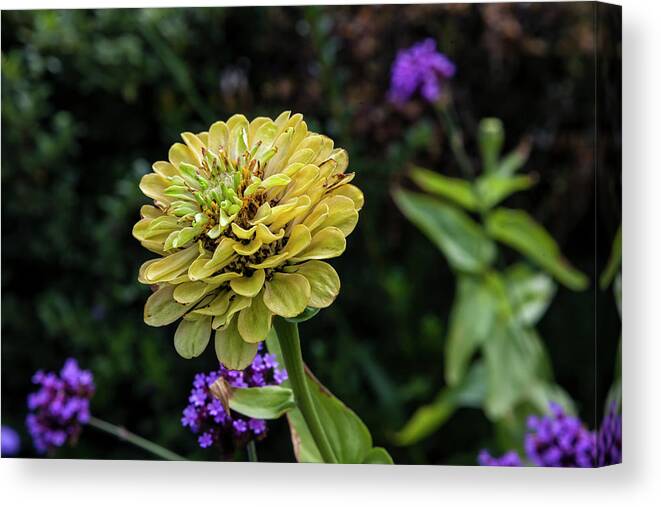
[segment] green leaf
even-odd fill
[[[545,313],[556,291],[556,286],[551,277],[542,272],[533,270],[527,264],[519,263],[507,269],[505,273],[505,282],[515,318],[525,325],[534,326]]]
[[[492,173],[496,169],[497,165],[503,145],[505,136],[503,125],[501,120],[497,118],[485,118],[480,121],[478,132],[479,145],[484,171],[488,173]]]
[[[561,283],[573,290],[584,290],[588,285],[588,278],[582,273],[571,266],[562,256],[558,246],[548,232],[524,211],[504,208],[499,208],[488,214],[485,225],[488,233],[494,238],[515,249],[530,259],[551,274]]]
[[[389,454],[384,448],[380,447],[374,447],[367,453],[363,460],[362,464],[394,464],[392,458]]]
[[[432,434],[448,420],[458,407],[480,407],[485,397],[486,381],[486,369],[481,362],[476,362],[461,383],[456,386],[442,389],[433,403],[419,407],[402,429],[395,435],[394,440],[398,445],[407,446],[418,442]]]
[[[476,182],[476,191],[479,196],[482,207],[486,210],[490,209],[514,193],[529,189],[535,184],[536,180],[532,176],[528,175],[502,177],[497,174],[490,174],[480,177]]]
[[[517,171],[524,166],[528,159],[530,151],[530,141],[524,141],[519,144],[520,145],[500,160],[495,174],[501,177],[505,177],[512,176]]]
[[[547,413],[551,403],[556,403],[563,407],[568,414],[575,414],[574,402],[565,390],[556,384],[551,382],[540,381],[532,383],[529,388],[526,397],[535,407],[540,413]]]
[[[497,296],[484,277],[465,275],[460,275],[457,282],[457,290],[450,318],[449,330],[445,352],[445,372],[446,382],[451,386],[459,383],[463,378],[468,363],[478,347],[488,339],[498,308]]]
[[[246,416],[261,419],[276,419],[283,415],[296,406],[294,400],[293,394],[291,389],[280,386],[268,386],[262,387],[241,388],[234,389],[229,401],[229,405],[231,409]]]
[[[479,209],[479,204],[471,183],[466,180],[458,178],[451,178],[435,172],[419,167],[413,167],[410,174],[411,179],[420,187],[427,192],[448,199],[470,211],[475,211]]]
[[[521,327],[512,318],[497,320],[490,338],[484,346],[484,353],[486,364],[488,382],[485,409],[487,416],[494,420],[500,419],[510,413],[516,404],[525,399],[529,392],[530,387],[536,383],[544,353],[542,346],[535,334]]]
[[[493,262],[496,252],[495,244],[488,238],[480,226],[459,209],[426,195],[411,192],[400,189],[395,189],[393,195],[394,199],[403,214],[423,231],[427,236],[444,254],[453,268],[459,271],[478,273],[483,271]]]
[[[378,457],[383,463],[387,454],[385,450],[375,451],[372,445],[372,438],[367,428],[360,418],[321,384],[306,367],[307,381],[318,413],[329,440],[334,453],[340,464],[359,464],[364,462],[370,455],[372,460]],[[323,461],[300,411],[296,408],[287,413],[295,456],[299,462],[322,463]],[[267,346],[270,352],[275,354],[280,363],[284,364],[276,334],[273,328],[267,339]],[[288,387],[290,381],[286,381],[281,385]]]
[[[620,225],[617,232],[612,245],[611,251],[607,265],[600,278],[600,287],[603,291],[607,288],[615,277],[621,265],[622,253],[622,229]]]
[[[306,321],[316,316],[319,312],[321,308],[306,307],[304,311],[295,317],[290,318],[286,318],[287,321],[294,323],[301,323]]]

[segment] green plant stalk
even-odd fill
[[[463,145],[463,134],[454,119],[450,109],[449,99],[442,99],[434,104],[434,108],[438,115],[441,122],[446,129],[452,151],[462,171],[464,177],[472,179],[475,174],[473,167]]]
[[[338,463],[322,425],[315,407],[306,378],[297,324],[288,321],[278,316],[273,322],[277,333],[285,366],[298,408],[301,412],[308,428],[320,453],[324,463]]]
[[[259,462],[258,457],[254,440],[250,440],[247,445],[247,450],[248,458],[250,462]]]
[[[89,425],[98,429],[106,432],[122,440],[130,443],[159,457],[165,460],[176,461],[185,461],[185,458],[162,447],[121,427],[94,417],[90,417]]]

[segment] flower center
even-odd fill
[[[169,205],[168,214],[177,217],[181,230],[169,237],[164,246],[165,250],[182,247],[199,238],[206,249],[213,251],[223,236],[233,236],[229,227],[233,221],[244,228],[249,228],[249,222],[266,199],[265,193],[268,187],[262,179],[264,166],[276,152],[275,147],[265,151],[261,150],[261,142],[256,143],[252,150],[246,149],[245,129],[240,137],[244,148],[240,155],[232,161],[224,147],[220,147],[217,154],[203,146],[199,155],[199,163],[195,165],[182,161],[177,168],[178,174],[168,177],[170,184],[165,190],[165,194],[176,199]]]

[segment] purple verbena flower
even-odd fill
[[[404,50],[400,50],[391,68],[391,82],[389,96],[391,101],[397,104],[401,104],[407,101],[418,92],[429,102],[435,102],[442,94],[443,83],[453,77],[456,69],[454,63],[443,54],[437,51],[435,40],[428,38]]]
[[[586,428],[578,418],[567,415],[559,404],[552,403],[550,407],[551,414],[543,417],[531,416],[528,421],[529,432],[526,436],[524,445],[527,455],[531,462],[539,466],[552,467],[593,467],[595,463],[595,435]]]
[[[499,457],[494,457],[486,450],[482,450],[478,456],[478,461],[479,465],[484,466],[518,467],[521,466],[521,461],[519,455],[514,451],[510,451]]]
[[[589,432],[578,418],[567,415],[559,404],[551,403],[550,408],[551,414],[543,417],[531,416],[528,421],[529,432],[525,437],[524,447],[528,458],[535,465],[549,467],[579,467],[583,468],[621,463],[622,447],[622,421],[616,405],[612,405],[603,420],[598,432]],[[479,465],[504,466],[519,466],[520,462],[517,454],[513,450],[498,458],[494,458],[484,449],[478,456]]]
[[[212,395],[210,388],[219,377],[225,379],[231,387],[237,388],[252,387],[261,387],[280,384],[287,379],[286,371],[280,368],[275,356],[264,352],[264,346],[260,343],[257,354],[250,365],[244,370],[229,370],[221,364],[218,370],[206,374],[200,373],[195,376],[192,389],[188,399],[189,403],[183,412],[181,422],[183,427],[188,427],[193,433],[198,434],[198,443],[202,449],[215,445],[227,454],[253,440],[260,440],[266,437],[267,427],[265,420],[251,418],[231,411],[227,413],[222,403]]]
[[[214,439],[212,433],[208,432],[204,433],[198,437],[198,442],[201,448],[205,448],[209,447],[214,444]]]
[[[32,380],[34,384],[38,385],[39,389],[28,396],[27,404],[30,412],[26,419],[27,428],[32,438],[36,450],[40,453],[44,453],[52,449],[77,440],[83,425],[89,421],[90,417],[89,402],[94,393],[95,388],[92,373],[87,370],[81,370],[74,358],[68,358],[59,374],[51,372],[47,373],[40,370],[35,373]]]
[[[622,420],[621,415],[617,413],[617,404],[612,404],[608,412],[605,416],[599,429],[597,435],[597,466],[603,466],[622,463]]]
[[[1,428],[0,442],[1,448],[1,457],[8,457],[15,456],[20,450],[20,438],[17,432],[12,428],[8,426],[2,425]]]

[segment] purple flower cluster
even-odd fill
[[[603,466],[621,463],[622,459],[622,421],[621,416],[617,412],[617,405],[613,404],[604,418],[597,434],[596,450],[597,456],[597,466]]]
[[[499,457],[494,457],[486,450],[482,450],[478,456],[478,461],[479,465],[484,466],[516,467],[521,466],[521,461],[519,455],[514,451],[510,451]]]
[[[443,82],[453,77],[455,73],[455,64],[444,55],[436,50],[436,42],[432,39],[426,39],[404,50],[400,50],[391,68],[390,100],[395,103],[401,104],[409,100],[418,90],[426,101],[433,102],[441,96]]]
[[[211,392],[212,385],[220,378],[225,379],[230,386],[235,388],[258,387],[280,384],[287,379],[287,371],[279,368],[275,356],[265,352],[261,343],[258,352],[250,366],[243,370],[229,370],[221,364],[219,369],[208,374],[199,373],[195,376],[187,407],[183,410],[182,425],[198,435],[198,443],[203,449],[215,445],[228,454],[251,440],[260,440],[264,438],[267,430],[266,421],[248,417],[232,412],[227,412],[221,402]]]
[[[53,372],[36,371],[31,381],[40,387],[37,391],[29,395],[27,402],[30,413],[25,421],[37,452],[43,453],[65,444],[75,442],[79,435],[83,424],[87,423],[90,418],[89,402],[94,393],[95,388],[91,371],[80,369],[75,359],[69,358],[65,363],[59,375]]]
[[[531,416],[528,421],[529,431],[525,437],[524,448],[529,461],[535,465],[546,467],[584,467],[603,466],[621,462],[622,438],[622,426],[621,417],[617,412],[617,408],[614,404],[606,415],[598,432],[589,432],[578,418],[567,415],[558,404],[550,404],[551,415],[542,417]],[[478,456],[478,464],[486,466],[521,466],[519,457],[513,450],[498,458],[493,457],[484,449]]]
[[[524,445],[527,455],[531,462],[539,466],[550,467],[578,467],[582,468],[595,466],[595,435],[586,428],[578,418],[567,415],[558,404],[553,403],[550,407],[551,415],[544,417],[531,416],[528,421],[528,427],[530,431],[526,436]]]

